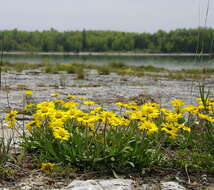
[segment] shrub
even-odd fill
[[[85,77],[84,69],[80,67],[79,67],[77,68],[76,69],[77,79],[84,79]]]
[[[98,69],[98,73],[101,75],[109,75],[110,73],[110,68],[106,65],[104,65],[97,68]]]
[[[74,74],[76,71],[75,67],[71,64],[69,65],[68,65],[66,70],[68,74]]]
[[[126,64],[122,62],[118,61],[114,61],[108,64],[108,66],[112,68],[122,68],[126,67]]]

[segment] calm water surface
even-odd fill
[[[67,56],[59,55],[5,55],[4,57],[4,61],[7,61],[15,63],[17,62],[40,63],[64,63],[68,64],[72,63],[91,64],[104,64],[109,63],[113,61],[120,61],[128,65],[142,66],[143,65],[147,66],[149,65],[157,67],[162,67],[168,69],[176,70],[185,69],[189,69],[210,68],[214,68],[214,58],[212,57],[196,57],[174,56],[138,56],[93,56],[87,55],[81,56],[71,55]]]

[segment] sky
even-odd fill
[[[179,28],[195,28],[199,26],[203,26],[214,27],[214,0],[136,0],[0,0],[1,11],[0,12],[0,30],[16,28],[20,30],[46,30],[53,28],[60,31],[73,30],[112,30],[128,32],[148,32],[153,33],[160,29],[167,31],[173,30]],[[206,12],[209,3],[209,10],[206,24],[205,25]]]

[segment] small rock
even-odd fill
[[[143,184],[140,189],[141,190],[160,190],[160,188],[159,184]]]
[[[161,184],[161,190],[185,190],[186,188],[180,185],[176,182],[164,182],[162,183]]]
[[[75,180],[69,185],[65,188],[63,189],[66,190],[128,190],[132,189],[132,185],[133,181],[132,180],[118,179],[113,179],[109,180],[86,180],[88,181]]]

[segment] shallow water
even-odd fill
[[[204,57],[182,56],[105,56],[101,55],[97,56],[93,55],[65,55],[67,56],[59,55],[5,55],[4,57],[4,61],[17,62],[41,63],[64,63],[68,64],[71,63],[94,64],[104,64],[109,63],[115,61],[119,61],[129,65],[143,66],[141,65],[147,66],[149,65],[157,67],[161,67],[172,70],[191,69],[214,68],[214,58],[212,57]]]

